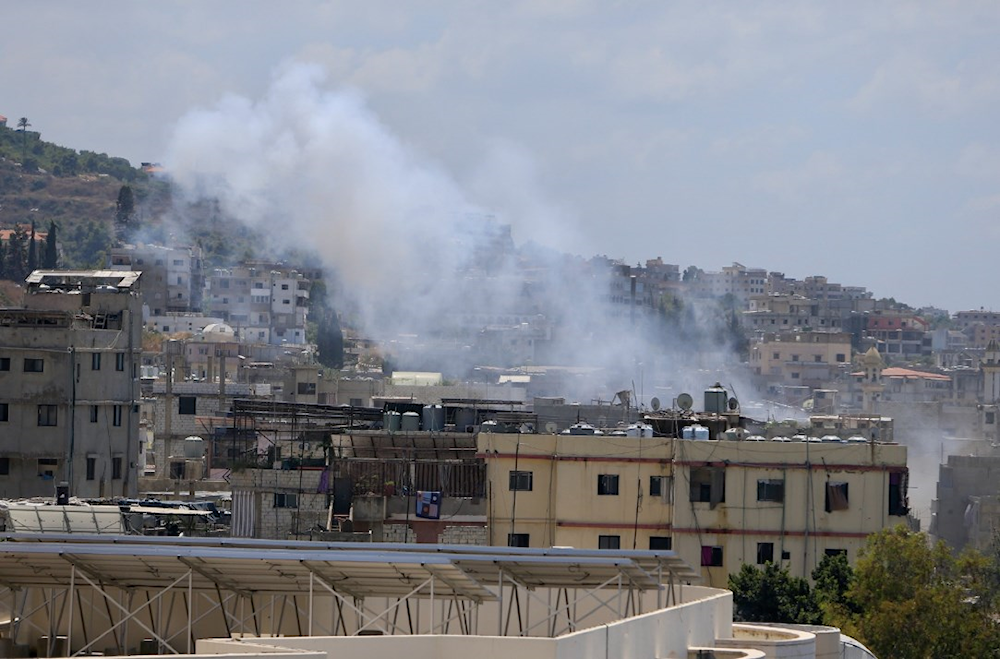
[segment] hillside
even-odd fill
[[[226,265],[237,259],[252,255],[269,257],[252,248],[266,245],[235,219],[223,216],[211,201],[174,208],[170,183],[165,179],[151,177],[122,158],[67,148],[43,141],[39,133],[0,127],[0,229],[35,223],[39,231],[45,231],[53,221],[57,226],[60,249],[60,267],[71,268],[102,267],[106,253],[115,239],[114,218],[119,191],[126,183],[133,189],[135,203],[135,218],[140,228],[139,239],[145,242],[168,242],[172,236],[185,235],[179,240],[202,245],[206,266]]]

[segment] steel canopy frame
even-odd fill
[[[11,610],[11,638],[16,642],[22,624],[36,637],[48,635],[50,654],[62,635],[73,655],[92,652],[98,642],[111,636],[118,651],[126,651],[130,626],[156,642],[162,653],[192,652],[196,624],[207,624],[209,616],[221,614],[226,636],[238,633],[262,634],[268,620],[271,634],[286,634],[288,601],[300,635],[325,635],[449,633],[455,621],[461,634],[478,634],[480,605],[494,602],[498,613],[496,635],[553,636],[578,629],[588,618],[602,611],[617,619],[642,612],[641,592],[656,591],[658,607],[676,600],[675,585],[690,579],[693,570],[670,552],[613,552],[589,550],[519,550],[497,547],[374,544],[360,549],[356,543],[282,543],[263,541],[56,534],[13,534],[0,537],[0,586],[8,590],[9,598],[0,597],[0,607]],[[315,604],[321,596],[331,617],[327,626]],[[540,614],[530,617],[532,603],[541,604]],[[219,628],[209,635],[223,635]]]

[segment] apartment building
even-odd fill
[[[302,344],[306,343],[305,330],[309,296],[309,280],[295,270],[258,264],[215,270],[208,276],[205,301],[206,312],[222,319],[235,329],[239,337],[250,341],[274,344]]]
[[[839,376],[846,375],[850,368],[852,353],[850,334],[842,332],[825,332],[804,331],[800,332],[766,332],[751,345],[749,359],[751,371],[768,383],[776,383],[820,388],[837,380]]]
[[[141,354],[141,299],[139,289],[140,273],[116,271],[36,271],[27,278],[24,307],[0,309],[0,434],[4,440],[0,450],[0,497],[52,496],[58,483],[67,482],[71,495],[84,497],[135,496],[137,489],[137,470],[140,463],[139,417],[136,406],[139,396],[138,370]]]
[[[478,436],[478,451],[488,467],[489,544],[535,547],[565,546],[608,549],[672,549],[685,561],[700,568],[707,584],[723,587],[743,563],[762,564],[770,561],[788,567],[793,575],[807,577],[826,554],[846,553],[853,562],[869,534],[905,521],[907,512],[907,447],[873,442],[864,443],[701,440],[607,436],[482,434]]]
[[[110,256],[110,270],[127,270],[145,273],[143,277],[143,303],[147,307],[149,315],[158,316],[173,312],[181,313],[201,310],[203,279],[200,247],[170,247],[159,245],[127,244],[112,248]]]

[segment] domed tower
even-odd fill
[[[980,364],[980,368],[982,377],[982,402],[988,404],[996,403],[1000,398],[1000,346],[995,339],[991,339],[986,347],[983,358]]]
[[[877,403],[881,399],[884,386],[882,379],[882,371],[884,367],[884,361],[876,349],[872,346],[861,358],[861,364],[863,368],[863,376],[861,386],[863,397],[863,412],[873,414],[877,413]]]

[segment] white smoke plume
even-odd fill
[[[337,280],[338,308],[355,308],[364,334],[390,344],[402,334],[435,340],[417,365],[461,374],[485,354],[503,362],[508,338],[490,339],[489,326],[531,326],[545,347],[546,363],[595,366],[611,369],[599,388],[609,392],[627,388],[639,377],[648,378],[650,398],[657,383],[685,381],[684,388],[702,388],[718,378],[714,373],[727,358],[693,366],[684,378],[677,363],[663,359],[664,347],[676,341],[624,316],[608,320],[609,270],[562,252],[579,247],[569,239],[576,234],[564,213],[540,194],[526,154],[516,147],[500,143],[469,178],[474,200],[442,167],[408,148],[376,118],[357,91],[323,89],[323,70],[308,64],[286,67],[259,101],[230,95],[213,107],[190,112],[178,122],[164,163],[187,200],[216,199],[224,212],[256,228],[278,247],[306,247],[318,253]],[[559,251],[543,248],[517,250],[504,224],[518,227],[517,240],[558,245]],[[478,323],[485,329],[474,339],[458,330]],[[503,223],[489,220],[495,212]]]

